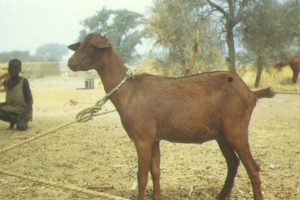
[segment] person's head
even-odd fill
[[[13,59],[9,61],[8,68],[9,75],[13,78],[18,77],[20,72],[21,72],[21,66],[22,64],[20,60],[16,59]]]

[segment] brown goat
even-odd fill
[[[275,65],[276,68],[280,69],[285,66],[290,66],[290,68],[291,68],[293,72],[293,76],[292,79],[293,83],[297,83],[298,78],[300,69],[300,54],[298,55],[296,55],[290,59],[289,60],[280,62]]]
[[[123,126],[134,143],[138,158],[138,200],[145,200],[146,187],[148,180],[148,172],[150,171],[153,183],[153,200],[160,200],[160,140],[167,140],[172,142],[193,143],[201,143],[211,140],[216,140],[226,160],[228,167],[227,177],[223,188],[218,197],[220,199],[228,198],[232,189],[240,160],[244,164],[251,181],[255,200],[262,200],[261,181],[259,175],[259,168],[251,154],[248,139],[248,127],[252,111],[258,98],[275,96],[270,87],[253,93],[242,80],[235,74],[228,72],[212,72],[181,78],[169,78],[156,76],[148,74],[140,74],[126,81],[110,98],[119,113]],[[67,63],[71,70],[75,71],[95,69],[98,73],[103,83],[106,92],[110,92],[126,75],[128,69],[121,61],[107,38],[98,33],[90,33],[83,42],[70,45],[69,48],[76,51]]]

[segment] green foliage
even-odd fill
[[[129,63],[139,56],[138,55],[135,49],[136,45],[140,43],[141,39],[144,35],[143,31],[141,29],[141,25],[142,15],[138,14],[138,13],[126,10],[108,10],[104,8],[92,17],[84,20],[83,24],[84,28],[80,34],[80,39],[84,38],[88,32],[99,32],[106,35],[111,41],[114,47],[124,62]]]
[[[193,68],[191,69],[194,73],[200,70],[209,70],[203,66],[212,67],[217,65],[221,55],[218,44],[218,38],[216,34],[216,28],[213,24],[211,19],[205,12],[205,2],[201,0],[193,0],[189,1],[183,0],[155,0],[152,8],[150,17],[144,21],[147,35],[155,40],[156,46],[163,49],[156,61],[156,65],[171,69],[168,71],[176,71],[182,74],[188,66]],[[195,61],[194,66],[192,63],[193,56],[195,56]],[[195,44],[198,45],[198,49],[195,49]]]
[[[257,54],[258,53],[262,52],[266,53],[279,43],[274,43],[274,39],[278,38],[280,36],[279,23],[280,18],[278,5],[275,4],[276,2],[272,0],[262,0],[254,5],[253,8],[249,9],[246,14],[243,20],[243,39],[248,50],[249,50]],[[266,12],[265,13],[266,9],[273,11],[271,12]]]
[[[248,50],[255,54],[262,54],[266,57],[274,59],[279,58],[290,53],[287,52],[295,51],[298,48],[300,35],[300,27],[298,22],[300,21],[300,4],[293,2],[288,1],[285,3],[279,3],[282,1],[270,0],[261,0],[250,7],[246,14],[245,18],[243,20],[243,25],[242,29],[243,41],[247,50]]]
[[[281,48],[280,55],[286,56],[287,55],[291,56],[295,54],[295,52],[299,52],[300,50],[300,23],[299,25],[300,17],[300,2],[296,1],[284,1],[284,3],[280,4],[281,12],[280,22],[282,31],[282,36],[280,37],[281,41],[281,43],[283,43],[284,48]]]
[[[300,20],[299,10],[300,12],[300,6],[298,3],[289,1],[285,2],[277,0],[262,0],[252,4],[248,9],[243,19],[242,28],[243,41],[247,50],[255,55],[255,64],[257,65],[258,73],[255,86],[259,85],[260,76],[263,66],[269,65],[271,60],[277,61],[283,55],[287,55],[291,50],[293,48],[297,47],[297,42],[299,42],[300,31],[300,27],[297,22]]]
[[[221,32],[222,30],[221,35],[225,34],[227,49],[228,55],[226,59],[229,65],[229,70],[233,72],[236,72],[236,57],[235,59],[236,53],[236,44],[235,44],[237,39],[236,28],[240,23],[241,20],[244,15],[244,12],[246,8],[249,3],[255,1],[253,0],[241,0],[237,1],[229,0],[216,0],[210,1],[212,0],[206,0],[206,1],[211,8],[211,12],[213,13],[217,13],[217,18],[221,23],[220,22]]]
[[[68,52],[67,47],[64,45],[56,43],[51,43],[40,46],[36,50],[36,57],[39,57],[43,59],[41,60],[48,61],[61,61],[63,56],[67,54]]]

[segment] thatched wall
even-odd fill
[[[6,80],[9,75],[8,76],[7,68],[6,68],[1,65],[0,68],[0,92],[3,91],[4,91],[4,86],[3,84],[5,80]]]
[[[46,76],[59,76],[60,74],[60,70],[59,63],[55,62],[45,62],[41,63],[24,63],[22,69],[22,71],[26,77],[34,78]]]
[[[60,70],[59,63],[55,62],[32,62],[28,63],[22,63],[22,73],[23,73],[25,77],[32,78],[37,78],[45,76],[60,76]],[[7,69],[8,64],[6,63],[0,63],[0,68],[3,70],[4,69],[8,70]]]

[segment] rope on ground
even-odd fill
[[[97,197],[100,197],[106,200],[129,200],[124,198],[100,192],[90,190],[82,188],[67,184],[63,183],[59,183],[43,179],[41,179],[29,176],[8,171],[0,169],[0,173],[9,176],[14,177],[33,182],[44,184],[60,188],[72,191],[79,193],[81,193]]]
[[[134,71],[128,70],[125,77],[121,81],[119,84],[108,93],[92,107],[84,110],[78,113],[76,117],[76,120],[62,125],[40,134],[36,135],[24,140],[12,145],[0,150],[0,154],[1,154],[15,148],[47,135],[51,133],[55,133],[58,130],[66,127],[77,122],[87,122],[95,116],[106,114],[115,111],[115,110],[104,112],[105,113],[95,114],[102,109],[102,107],[113,93],[117,90],[129,79],[134,77]],[[127,200],[123,198],[115,196],[86,189],[60,183],[58,183],[46,180],[20,174],[15,173],[8,171],[0,169],[0,174],[4,174],[8,176],[11,176],[22,179],[40,183],[61,188],[90,195],[104,198],[110,200]]]

